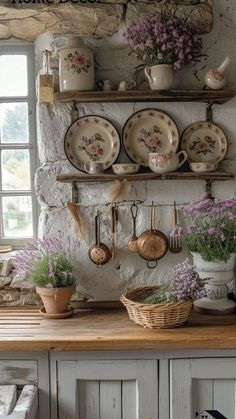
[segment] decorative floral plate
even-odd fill
[[[133,114],[126,122],[123,130],[122,139],[125,150],[131,160],[144,166],[149,166],[149,157],[148,153],[153,152],[167,153],[172,152],[176,152],[179,144],[179,134],[178,129],[174,121],[170,117],[169,115],[164,112],[157,109],[144,109]]]
[[[120,148],[120,137],[115,127],[109,121],[102,117],[88,115],[90,116],[85,116],[78,119],[69,127],[66,133],[64,142],[65,152],[68,159],[73,166],[82,171],[86,172],[85,165],[88,161],[104,163],[104,170],[107,170],[116,160],[119,154]]]
[[[205,162],[212,161],[218,163],[223,160],[227,152],[228,147],[228,143],[227,138],[225,134],[220,127],[210,122],[206,121],[199,121],[188,126],[185,130],[182,135],[181,142],[181,148],[187,152],[188,156],[188,160],[191,162]]]

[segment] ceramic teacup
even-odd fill
[[[217,168],[218,163],[214,161],[211,161],[207,162],[192,162],[190,163],[190,167],[193,172],[206,172],[215,171]]]
[[[105,168],[104,169],[104,164],[100,162],[86,161],[84,165],[84,170],[90,174],[98,174],[103,172]]]
[[[108,91],[112,91],[113,89],[113,84],[111,80],[103,80],[105,81],[99,80],[96,84],[99,89],[99,90]]]
[[[113,164],[112,167],[113,172],[118,175],[127,174],[137,173],[138,172],[140,168],[140,164],[130,163],[122,163],[120,164]]]
[[[149,153],[149,166],[152,171],[160,174],[165,173],[172,172],[179,168],[183,165],[187,158],[187,154],[185,151],[181,151],[176,154],[172,152],[168,153]],[[180,161],[180,156],[183,156],[182,160]]]
[[[123,91],[131,89],[135,87],[136,87],[136,83],[135,80],[125,81],[127,80],[124,80],[120,81],[118,89],[119,91]]]

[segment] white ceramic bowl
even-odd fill
[[[121,164],[116,164],[112,165],[112,169],[114,173],[118,175],[129,174],[133,174],[138,172],[140,168],[140,164],[132,163],[119,163]]]
[[[190,163],[190,167],[193,172],[208,172],[215,171],[217,168],[217,162],[211,161],[207,162],[192,162]]]

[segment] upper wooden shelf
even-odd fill
[[[180,102],[200,102],[221,104],[226,102],[235,96],[236,91],[230,90],[166,90],[162,91],[142,90],[130,90],[128,91],[113,91],[109,92],[97,91],[82,92],[76,91],[60,92],[56,92],[54,96],[56,102],[68,102],[72,101],[85,103],[94,102],[167,102],[171,102],[175,101]]]
[[[63,183],[78,182],[99,182],[104,181],[123,180],[125,179],[131,181],[159,180],[177,180],[181,179],[189,180],[196,179],[208,181],[223,180],[229,180],[234,178],[236,176],[232,173],[226,172],[206,172],[202,173],[190,172],[172,172],[160,175],[152,172],[147,172],[143,173],[132,174],[122,175],[116,175],[111,173],[91,174],[69,174],[57,175],[56,180]]]

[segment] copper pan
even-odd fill
[[[100,216],[98,213],[95,219],[95,245],[91,246],[89,250],[89,256],[91,261],[97,265],[103,265],[107,263],[110,259],[111,258],[111,254],[110,250],[108,246],[100,242]]]
[[[154,204],[152,201],[151,214],[151,226],[150,230],[147,230],[140,235],[137,241],[137,249],[138,253],[143,259],[147,260],[147,264],[148,268],[153,269],[157,266],[157,261],[163,257],[166,253],[168,249],[168,240],[164,233],[160,231],[155,229],[154,225],[155,215],[155,209]]]

